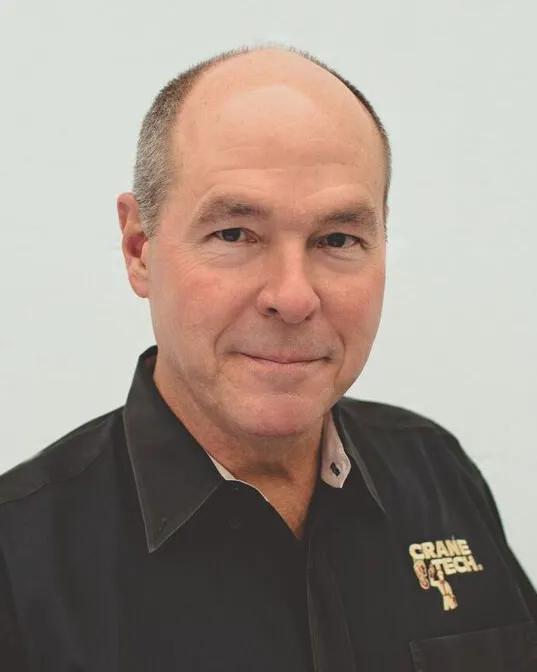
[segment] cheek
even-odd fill
[[[200,347],[202,343],[213,342],[225,326],[226,316],[230,315],[232,294],[223,281],[222,274],[209,272],[199,264],[189,262],[183,263],[169,259],[160,259],[152,276],[152,311],[161,331],[165,331],[177,341],[181,341],[187,347]]]
[[[383,270],[373,270],[363,275],[339,298],[338,313],[345,324],[350,339],[362,339],[366,337],[374,337],[379,323],[383,303],[385,279]]]
[[[345,291],[345,295],[340,295],[335,314],[332,320],[337,332],[341,335],[344,357],[341,375],[350,379],[345,382],[351,384],[363,368],[368,358],[379,327],[382,308],[384,285],[383,272],[377,272],[367,276],[363,275],[360,279]]]

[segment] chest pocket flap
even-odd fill
[[[537,672],[537,627],[532,621],[493,629],[448,636],[412,641],[410,646],[416,672]]]

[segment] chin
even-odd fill
[[[285,436],[306,431],[313,425],[319,422],[326,412],[325,407],[320,401],[291,395],[277,395],[281,398],[275,398],[273,394],[272,399],[266,397],[234,408],[231,414],[235,422],[246,433],[255,435],[272,436]]]

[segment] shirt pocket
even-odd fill
[[[537,627],[532,621],[493,629],[448,636],[410,641],[410,647],[416,672],[537,672]]]

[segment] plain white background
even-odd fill
[[[392,137],[395,176],[390,201],[387,290],[382,324],[366,370],[346,394],[403,406],[433,418],[455,433],[491,483],[513,548],[532,579],[537,584],[537,442],[535,428],[537,245],[535,41],[536,4],[531,0],[410,0],[313,2],[302,0],[196,2],[97,0],[82,3],[71,0],[2,0],[0,7],[0,146],[2,327],[0,331],[0,471],[6,471],[78,425],[124,403],[139,353],[154,342],[146,303],[132,295],[124,270],[115,207],[116,194],[129,188],[140,121],[158,90],[179,71],[222,50],[272,40],[306,49],[338,69],[372,100]]]

